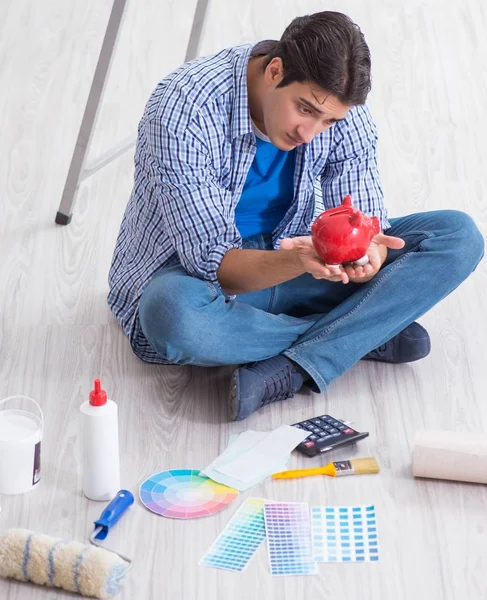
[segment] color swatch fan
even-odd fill
[[[200,470],[179,469],[165,471],[154,474],[141,484],[139,492],[140,499],[144,506],[154,513],[167,517],[181,519],[188,519],[211,515],[223,509],[237,497],[238,491],[200,475]]]

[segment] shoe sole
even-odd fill
[[[229,405],[229,415],[231,421],[235,421],[242,420],[238,418],[239,406],[238,398],[239,396],[239,391],[238,378],[236,372],[234,372],[231,377],[229,397],[230,400]]]

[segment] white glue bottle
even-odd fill
[[[101,387],[100,380],[95,378],[94,389],[90,392],[89,401],[85,401],[80,408],[83,420],[82,433],[83,457],[83,491],[85,496],[91,500],[98,501],[107,501],[112,500],[120,489],[119,439],[118,434],[118,409],[116,403],[107,398],[107,394]]]

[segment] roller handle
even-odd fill
[[[93,539],[104,540],[107,536],[111,527],[115,525],[121,517],[134,502],[134,496],[129,490],[120,490],[115,497],[104,510],[98,520],[94,522],[95,526],[99,531],[93,537]]]

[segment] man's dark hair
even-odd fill
[[[264,62],[264,70],[273,58],[279,57],[283,60],[284,76],[278,87],[284,87],[294,82],[309,82],[337,97],[342,103],[350,106],[364,104],[371,87],[371,61],[370,52],[360,28],[347,16],[339,12],[325,11],[311,15],[295,18],[285,30],[280,40],[276,43]]]

